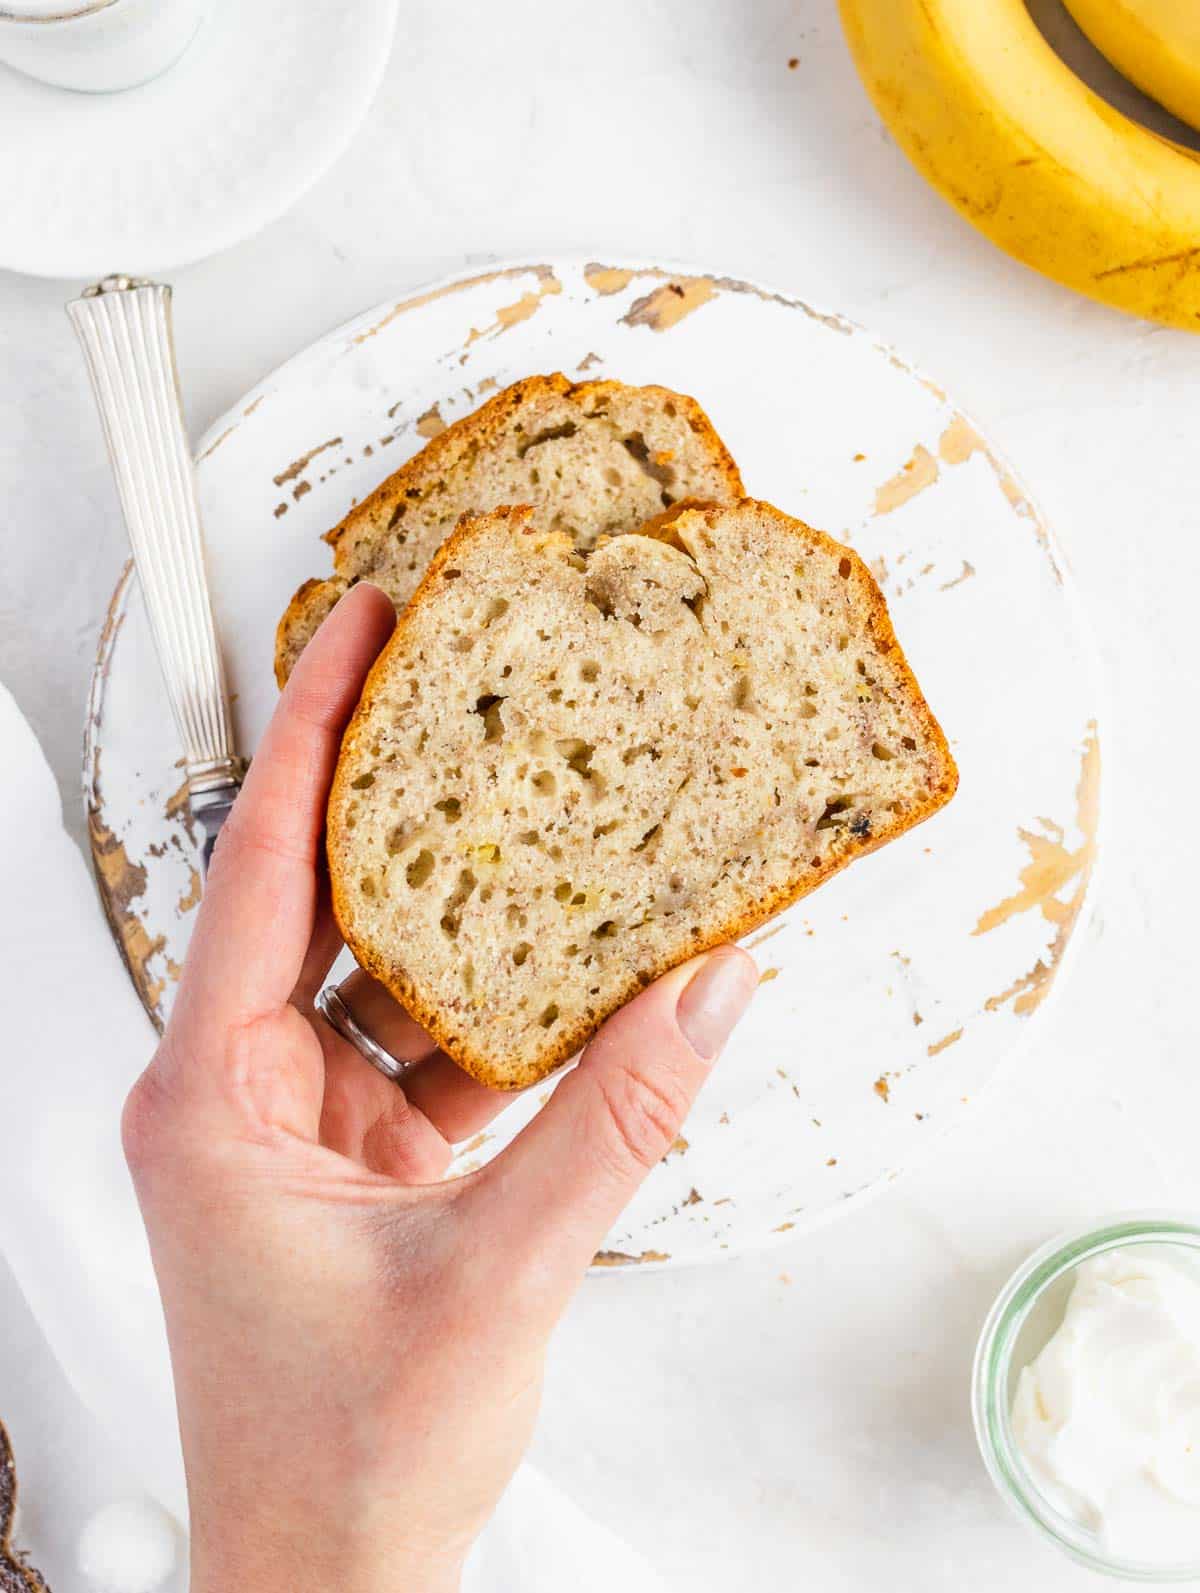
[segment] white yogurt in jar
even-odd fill
[[[1084,1261],[1077,1269],[1062,1325],[1020,1377],[1011,1413],[1014,1441],[1040,1491],[1061,1513],[1091,1531],[1111,1556],[1166,1565],[1200,1561],[1200,1270],[1191,1271],[1144,1246],[1133,1246]]]

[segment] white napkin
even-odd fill
[[[186,1501],[165,1332],[147,1246],[122,1156],[118,1128],[123,1096],[150,1056],[155,1039],[108,932],[85,861],[63,829],[57,787],[39,746],[9,693],[0,685],[0,959],[7,999],[0,1048],[0,1246],[70,1383],[124,1452],[149,1493],[184,1520]],[[556,1593],[566,1585],[580,1593],[664,1593],[664,1584],[636,1554],[589,1518],[532,1467],[522,1467],[472,1558],[465,1583],[468,1593]]]

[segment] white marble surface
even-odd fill
[[[406,0],[383,92],[354,147],[289,217],[233,252],[175,275],[177,337],[192,426],[197,432],[272,365],[360,307],[462,265],[561,249],[682,258],[765,279],[869,324],[942,381],[1014,461],[1062,540],[1099,634],[1109,691],[1101,887],[1071,980],[968,1122],[902,1182],[831,1228],[767,1255],[692,1273],[605,1276],[588,1283],[554,1347],[536,1455],[553,1476],[654,1558],[681,1589],[814,1588],[826,1593],[1071,1590],[1087,1580],[1007,1518],[980,1468],[969,1426],[966,1377],[980,1317],[1013,1263],[1057,1226],[1131,1204],[1200,1205],[1192,971],[1197,867],[1187,782],[1196,766],[1194,597],[1200,566],[1195,428],[1200,401],[1200,342],[1082,302],[998,255],[925,187],[880,128],[853,75],[830,0],[607,0],[608,4]],[[79,287],[0,276],[0,484],[8,577],[0,594],[0,670],[46,746],[78,834],[77,761],[87,672],[102,613],[124,553],[107,464],[62,302]],[[80,1585],[69,1567],[74,1531],[118,1486],[102,1438],[62,1388],[5,1281],[0,1280],[0,1408],[24,1457],[25,1539],[61,1591]],[[969,660],[983,691],[1004,691],[1004,660]],[[763,381],[804,380],[764,365]]]

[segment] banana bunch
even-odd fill
[[[1028,14],[1024,0],[840,0],[842,17],[855,62],[879,113],[917,168],[973,224],[1017,259],[1070,287],[1124,311],[1200,332],[1200,155],[1130,121],[1078,79],[1050,47]],[[1200,6],[1192,0],[1066,0],[1079,25],[1128,77],[1193,124],[1200,123]]]
[[[1200,6],[1193,0],[1065,0],[1066,6],[1084,33],[1123,75],[1181,120],[1194,127],[1200,126]]]

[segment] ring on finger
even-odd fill
[[[336,985],[326,985],[317,996],[313,1005],[327,1023],[368,1062],[392,1082],[400,1085],[417,1064],[413,1061],[398,1060],[360,1026]]]

